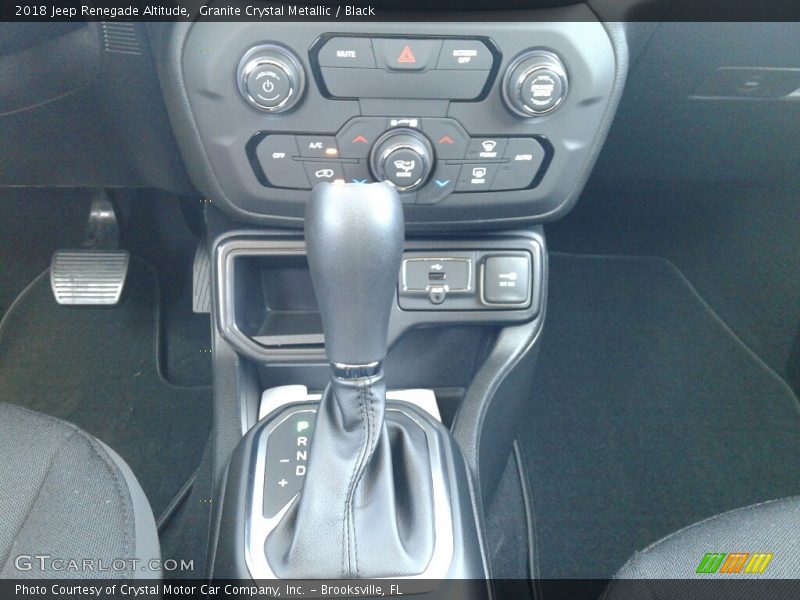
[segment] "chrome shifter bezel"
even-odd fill
[[[283,422],[300,413],[316,413],[319,403],[315,401],[299,401],[292,404],[286,404],[262,425],[253,442],[248,482],[244,543],[245,561],[252,579],[278,579],[267,559],[264,547],[267,538],[293,503],[300,497],[298,493],[274,517],[264,517],[263,510],[266,469],[266,454],[269,435]],[[400,413],[421,428],[425,434],[428,446],[432,478],[435,541],[431,559],[422,573],[406,576],[388,577],[388,579],[421,579],[434,581],[447,578],[454,556],[453,513],[451,503],[451,492],[447,472],[452,466],[445,456],[444,447],[440,439],[440,425],[434,422],[430,416],[408,402],[388,401],[386,413]]]

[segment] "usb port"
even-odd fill
[[[444,281],[447,275],[443,272],[429,272],[428,277],[429,277],[429,281]]]

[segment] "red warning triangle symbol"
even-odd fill
[[[410,46],[406,45],[403,49],[398,57],[397,62],[399,63],[412,64],[416,62],[416,58]]]

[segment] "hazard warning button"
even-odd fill
[[[433,39],[378,38],[372,40],[378,66],[384,69],[392,71],[424,71],[435,67],[439,57],[442,41]]]

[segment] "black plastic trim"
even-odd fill
[[[546,285],[546,246],[542,230],[538,228],[528,232],[511,232],[468,237],[460,236],[448,236],[437,239],[412,238],[406,240],[405,251],[429,251],[438,253],[449,250],[510,251],[529,251],[533,258],[533,270],[539,265],[539,273],[534,272],[531,282],[531,301],[529,306],[517,308],[488,307],[478,310],[401,310],[395,293],[387,340],[390,349],[409,329],[436,324],[512,325],[535,320],[542,310]],[[233,231],[219,237],[213,245],[212,280],[214,299],[214,321],[221,336],[241,354],[262,364],[310,363],[315,364],[327,362],[323,346],[301,345],[287,347],[265,347],[243,333],[237,324],[234,299],[235,258],[245,256],[305,256],[305,242],[297,236],[267,236],[261,231]]]
[[[498,74],[503,55],[496,43],[489,36],[463,35],[418,35],[388,34],[354,33],[340,32],[336,33],[326,32],[317,38],[309,49],[309,59],[313,78],[317,84],[320,91],[325,98],[332,100],[359,100],[357,96],[349,97],[335,96],[331,94],[326,85],[318,60],[318,53],[322,46],[330,39],[338,37],[378,39],[379,38],[402,39],[464,40],[474,40],[483,42],[491,52],[493,59],[492,66],[487,76],[487,80],[478,96],[472,99],[452,100],[454,102],[478,102],[484,100],[493,86]]]

